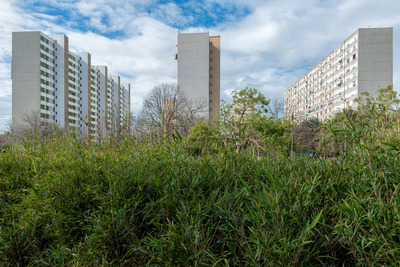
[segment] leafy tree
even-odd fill
[[[302,150],[313,150],[318,149],[319,139],[319,135],[320,127],[323,123],[317,118],[314,118],[314,117],[307,120],[303,121],[294,128],[294,137],[296,141],[297,146]]]
[[[291,123],[286,119],[278,119],[277,116],[270,117],[269,113],[274,114],[270,109],[270,101],[260,92],[256,89],[247,87],[240,91],[233,91],[233,103],[222,103],[221,114],[221,119],[219,122],[221,132],[225,134],[225,144],[231,143],[241,149],[254,149],[264,151],[288,151],[291,141]],[[278,111],[279,108],[277,104],[274,111]]]
[[[221,133],[217,127],[211,125],[207,122],[198,122],[191,128],[188,136],[183,140],[183,144],[185,148],[189,149],[193,154],[216,153],[218,152],[221,147],[223,147],[223,139]]]
[[[257,124],[264,116],[265,118],[268,111],[268,105],[270,101],[266,99],[264,95],[256,89],[247,87],[240,91],[234,91],[232,97],[234,102],[230,104],[223,102],[221,106],[221,118],[219,122],[222,131],[226,136],[229,139],[236,145],[242,148],[253,147],[258,149],[262,147],[262,136],[260,132],[256,130]]]
[[[378,149],[389,144],[394,147],[400,146],[400,135],[399,112],[398,108],[399,100],[397,94],[391,85],[385,88],[379,89],[376,96],[371,96],[368,92],[363,92],[361,97],[355,100],[358,102],[358,111],[346,110],[335,115],[327,124],[327,128],[324,132],[324,141],[331,144],[331,148],[342,152],[355,151],[355,146],[362,146],[370,150]]]
[[[292,134],[292,130],[291,132],[292,126],[290,121],[284,118],[277,119],[265,117],[259,121],[257,129],[261,132],[264,149],[268,151],[278,151],[285,152],[290,150],[291,146]]]
[[[360,123],[358,122],[359,112],[352,109],[346,109],[341,112],[336,113],[332,118],[326,121],[319,129],[319,142],[318,147],[320,151],[335,153],[339,152],[343,153],[346,149],[348,140],[347,142],[346,132],[342,130],[344,129],[349,125],[354,125]]]
[[[289,150],[292,138],[291,127],[289,120],[283,118],[279,119],[268,116],[270,100],[267,100],[263,94],[256,89],[246,87],[245,89],[233,92],[233,103],[222,102],[221,107],[220,118],[215,124],[211,125],[208,123],[199,123],[190,129],[190,133],[183,142],[186,147],[197,153],[210,152],[214,152],[223,147],[233,146],[240,150],[244,149],[248,150],[269,151],[285,151]]]

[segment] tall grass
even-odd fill
[[[76,136],[59,136],[50,138],[44,143],[33,136],[20,145],[11,146],[0,153],[0,258],[4,266],[49,265],[110,265],[114,266],[135,265],[167,266],[172,265],[286,266],[357,265],[365,266],[400,265],[400,236],[399,155],[396,149],[385,149],[368,146],[368,139],[357,138],[360,129],[352,126],[350,120],[338,134],[345,134],[350,152],[339,157],[328,159],[292,158],[282,155],[260,159],[245,153],[234,153],[234,149],[227,149],[215,154],[196,156],[181,148],[179,140],[150,145],[140,144],[131,139],[106,142],[99,144],[78,142]]]

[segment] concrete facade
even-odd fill
[[[131,128],[131,122],[129,118],[130,103],[129,99],[130,93],[130,84],[121,84],[120,91],[120,109],[119,114],[120,112],[120,121],[121,131],[127,130]]]
[[[206,110],[203,115],[211,121],[217,118],[219,114],[220,86],[220,37],[216,36],[210,37],[208,33],[178,33],[178,53],[176,57],[178,64],[178,83],[179,89],[183,91],[194,103],[202,103],[206,106]]]
[[[210,39],[210,88],[209,92],[210,96],[210,106],[209,104],[210,119],[211,121],[219,117],[220,111],[220,105],[219,107],[220,99],[220,36],[211,36]]]
[[[351,108],[355,109],[357,105],[355,98],[360,97],[362,92],[368,92],[374,96],[379,88],[384,88],[393,83],[393,28],[366,28],[364,29],[359,29],[351,35],[315,66],[288,89],[284,92],[285,110],[285,117],[289,117],[293,116],[300,121],[312,117],[316,117],[323,120],[332,116],[346,108]]]
[[[46,45],[41,41],[41,32],[30,32],[25,34],[17,33],[12,33],[12,76],[13,82],[12,87],[12,114],[13,122],[18,121],[25,122],[27,116],[32,112],[36,114],[41,111],[41,103],[46,104],[44,111],[47,107],[51,108],[52,113],[54,104],[53,95],[53,87],[45,84],[46,78],[41,73],[42,69],[41,65],[46,64],[51,65],[47,67],[53,69],[52,63],[41,58],[41,45],[44,46]],[[51,53],[47,55],[52,57],[53,47],[46,44]],[[50,90],[51,94],[46,94],[46,90]],[[41,93],[41,88],[43,88],[45,92]],[[43,95],[44,101],[40,100]],[[53,115],[50,119],[54,120]],[[24,75],[20,75],[20,73],[24,73]]]
[[[64,35],[55,35],[49,36],[39,32],[14,32],[12,48],[12,90],[13,94],[12,117],[13,124],[23,127],[26,123],[29,114],[36,114],[40,117],[40,121],[47,124],[56,124],[65,129],[74,129],[94,139],[105,138],[108,132],[118,134],[121,128],[120,109],[120,76],[108,76],[108,70],[106,66],[92,66],[92,58],[88,52],[76,53],[69,51],[68,37]],[[124,106],[130,106],[130,90],[124,94]],[[129,113],[130,109],[123,112]]]

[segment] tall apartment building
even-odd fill
[[[220,88],[220,36],[211,36],[207,33],[178,33],[178,53],[176,56],[178,63],[178,87],[193,101],[200,103],[204,103],[206,110],[203,116],[211,121],[219,116]]]
[[[130,122],[127,118],[130,108],[130,85],[120,86],[120,76],[109,76],[107,66],[93,66],[90,53],[74,53],[69,50],[69,41],[66,35],[54,35],[48,36],[38,30],[34,32],[13,32],[12,45],[12,117],[13,125],[24,127],[30,115],[35,114],[40,117],[41,122],[58,125],[66,129],[75,129],[86,135],[95,139],[104,138],[109,134],[118,134],[125,128],[130,129]]]
[[[292,115],[300,121],[312,117],[316,117],[323,120],[333,115],[346,108],[356,108],[358,103],[353,100],[361,95],[362,92],[367,92],[374,96],[378,89],[387,87],[393,83],[393,28],[360,28],[350,36],[288,89],[284,93],[284,105],[285,117],[291,117]]]

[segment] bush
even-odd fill
[[[214,151],[194,155],[187,149],[198,142],[201,152],[210,147],[206,142],[216,143],[215,132],[206,124],[199,125],[183,143],[178,139],[160,144],[142,145],[129,140],[107,141],[100,144],[79,142],[72,136],[46,137],[47,143],[32,137],[19,146],[13,145],[0,155],[0,254],[4,266],[39,265],[225,265],[297,266],[346,265],[379,266],[384,265],[399,265],[400,242],[398,225],[400,205],[398,174],[400,170],[398,146],[381,144],[370,126],[344,121],[340,129],[338,124],[331,135],[341,135],[347,142],[348,151],[337,157],[325,160],[317,158],[277,156],[258,159],[250,153],[237,153],[219,146]],[[394,127],[379,133],[396,133]]]

